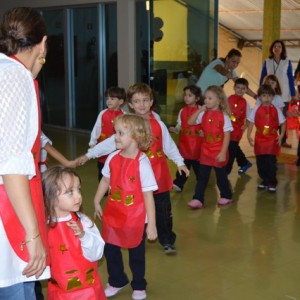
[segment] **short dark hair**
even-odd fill
[[[263,94],[267,94],[275,96],[275,92],[273,88],[270,85],[264,84],[260,86],[257,92],[257,95],[260,96]]]
[[[271,45],[269,49],[269,58],[273,58],[274,57],[273,48],[276,43],[280,43],[282,47],[281,57],[279,58],[284,59],[286,59],[287,55],[286,48],[284,42],[280,40],[275,40]]]
[[[107,89],[105,93],[105,97],[115,97],[119,99],[123,99],[125,102],[126,98],[126,92],[124,88],[118,87],[111,87]]]
[[[248,89],[249,84],[248,80],[244,78],[237,78],[234,83],[234,87],[235,86],[238,84],[245,85]]]
[[[234,48],[230,50],[226,56],[226,58],[230,58],[235,56],[240,57],[242,57],[242,55],[240,51],[236,49],[235,50]]]
[[[184,87],[183,91],[190,90],[193,95],[195,95],[195,96],[200,98],[202,95],[201,88],[195,85],[189,85],[185,87]]]

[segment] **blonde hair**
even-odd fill
[[[81,184],[81,180],[79,176],[73,169],[65,167],[61,165],[57,165],[52,167],[51,167],[42,174],[42,179],[44,198],[46,209],[46,213],[48,221],[51,226],[55,226],[56,222],[57,222],[57,218],[55,210],[55,202],[62,191],[62,187],[65,186],[64,179],[65,176],[70,176],[73,180],[77,177]],[[83,212],[82,205],[78,211]]]
[[[114,119],[114,124],[121,123],[125,126],[124,127],[128,129],[130,133],[132,138],[136,141],[140,150],[147,150],[151,144],[152,140],[152,136],[151,129],[149,121],[146,121],[143,117],[133,114],[124,114],[119,116]]]
[[[215,85],[211,85],[213,86],[209,86],[206,90],[205,93],[208,91],[210,91],[215,94],[220,101],[219,106],[219,110],[220,110],[226,113],[230,116],[231,112],[227,102],[227,98],[225,93],[223,89],[223,88],[220,87]]]

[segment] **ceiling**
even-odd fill
[[[243,47],[256,47],[261,48],[263,35],[263,12],[264,0],[245,0],[241,1],[233,0],[219,0],[219,25],[223,28],[231,32],[235,36],[237,37],[237,43],[239,40],[243,43]],[[288,57],[292,62],[295,67],[300,59],[300,0],[281,0],[281,26],[280,39],[284,41],[287,48]]]

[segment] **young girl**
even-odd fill
[[[248,119],[249,123],[247,135],[250,145],[254,147],[254,151],[256,158],[258,173],[262,180],[262,182],[258,185],[258,189],[268,189],[269,192],[276,192],[277,179],[276,174],[277,169],[276,156],[279,155],[281,142],[285,133],[285,118],[282,112],[271,103],[275,93],[269,85],[262,85],[258,90],[258,95],[262,101],[261,105],[255,107],[252,111]],[[251,134],[254,126],[256,127],[255,141],[254,143]],[[278,137],[278,127],[281,126],[281,133]]]
[[[214,168],[216,174],[218,187],[220,191],[221,197],[218,201],[218,205],[226,205],[232,203],[232,194],[227,176],[226,167],[228,160],[228,147],[230,139],[230,133],[233,129],[229,116],[229,110],[227,106],[226,96],[222,88],[217,86],[209,86],[205,93],[204,106],[191,116],[188,122],[190,125],[201,124],[204,136],[203,138],[200,155],[200,162],[198,179],[193,199],[188,204],[188,206],[195,209],[199,209],[203,208],[204,200],[204,193],[209,180],[211,168]]]
[[[178,148],[179,148],[179,151],[184,158],[184,163],[190,171],[191,166],[192,167],[196,176],[198,176],[199,161],[201,142],[202,138],[200,137],[201,125],[194,125],[192,126],[188,125],[188,120],[191,115],[201,107],[197,104],[200,102],[201,94],[201,89],[197,86],[191,85],[184,88],[184,101],[186,104],[179,112],[177,123],[176,127],[169,127],[170,132],[180,133]],[[187,180],[187,176],[184,174],[180,174],[177,170],[176,174],[176,178],[173,182],[173,189],[179,192],[183,190],[184,185]]]
[[[267,75],[264,79],[263,83],[272,87],[275,93],[273,98],[272,103],[275,107],[277,107],[282,111],[285,105],[284,104],[282,97],[282,92],[280,84],[278,79],[275,75],[271,74],[272,75]],[[261,98],[257,98],[256,105],[259,105],[263,102],[259,99]]]
[[[117,150],[109,155],[102,171],[103,175],[94,199],[95,211],[98,217],[102,219],[103,237],[106,243],[104,252],[106,258],[109,277],[105,293],[107,297],[111,297],[117,294],[121,289],[127,285],[129,281],[124,271],[121,248],[126,248],[129,252],[129,262],[133,277],[131,284],[133,290],[132,299],[146,299],[145,260],[145,230],[149,240],[155,240],[157,236],[155,221],[155,213],[153,191],[158,189],[152,169],[149,160],[145,154],[141,151],[147,149],[151,143],[151,131],[149,123],[145,121],[142,117],[136,115],[128,114],[120,116],[115,119],[115,139]],[[108,189],[110,189],[108,199],[103,214],[100,204],[100,202]]]
[[[98,116],[92,131],[89,143],[89,147],[94,147],[97,143],[102,141],[108,138],[114,134],[114,125],[113,120],[118,116],[124,113],[121,108],[125,101],[126,97],[126,93],[124,88],[116,87],[111,87],[105,92],[106,102],[107,108],[101,111]],[[98,172],[98,180],[100,181],[102,177],[102,173],[101,172],[105,161],[107,157],[106,155],[98,158],[98,164],[97,162]]]
[[[43,173],[43,187],[49,225],[48,237],[51,272],[51,278],[48,283],[47,300],[82,299],[106,299],[97,268],[97,261],[102,257],[104,248],[104,242],[97,228],[93,223],[82,211],[81,180],[74,170],[59,165],[50,168]]]

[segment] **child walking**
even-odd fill
[[[98,116],[90,136],[89,146],[94,147],[98,143],[108,138],[114,134],[114,119],[125,112],[121,108],[125,102],[126,96],[126,92],[124,88],[116,87],[111,87],[105,92],[106,102],[107,108],[101,111]],[[104,165],[105,159],[106,161],[107,155],[98,158],[97,166],[98,170],[98,180],[100,181],[102,177],[101,171]]]
[[[200,137],[201,125],[188,125],[188,120],[191,115],[201,107],[198,104],[201,98],[201,90],[198,86],[194,85],[189,85],[184,88],[184,101],[186,105],[179,111],[176,127],[169,127],[170,132],[179,133],[179,142],[178,146],[180,154],[184,157],[184,163],[189,170],[190,170],[192,166],[197,179],[198,174],[199,162],[199,158],[202,138]],[[187,176],[184,174],[180,174],[178,170],[176,173],[176,178],[173,182],[173,190],[180,192],[183,190],[184,185],[187,180]]]
[[[252,164],[246,157],[239,145],[239,143],[246,128],[247,128],[247,124],[246,117],[248,117],[250,112],[250,107],[244,96],[248,89],[249,84],[247,79],[243,78],[237,78],[234,84],[234,90],[235,94],[228,97],[228,105],[231,112],[230,119],[232,123],[233,130],[230,134],[230,140],[228,149],[229,151],[229,157],[228,162],[226,166],[227,174],[230,174],[233,166],[235,158],[239,167],[238,173],[241,174],[245,173],[252,165]]]
[[[142,151],[147,149],[151,143],[151,129],[149,123],[139,116],[130,114],[126,114],[116,118],[114,124],[116,133],[115,136],[116,148],[119,149],[109,155],[102,170],[103,176],[100,182],[94,199],[95,211],[96,215],[102,219],[102,231],[103,237],[106,243],[104,252],[106,259],[109,277],[105,293],[107,297],[111,297],[117,294],[120,290],[126,286],[129,282],[124,270],[121,248],[128,248],[129,256],[129,263],[133,277],[131,284],[133,290],[132,299],[146,299],[145,260],[145,231],[149,240],[154,240],[158,237],[155,222],[155,213],[153,191],[158,189],[152,169],[148,158]],[[107,202],[103,212],[100,203],[108,189],[110,189]]]
[[[150,146],[145,152],[149,159],[154,173],[158,188],[154,193],[156,220],[156,224],[158,235],[158,240],[163,247],[166,254],[172,254],[176,253],[175,243],[176,235],[173,231],[173,224],[172,211],[170,197],[170,191],[173,185],[172,179],[167,161],[167,157],[173,161],[177,165],[179,173],[183,172],[189,177],[189,171],[185,165],[182,157],[179,152],[177,147],[164,123],[156,119],[151,110],[153,103],[153,95],[152,90],[147,84],[141,83],[137,83],[130,87],[127,92],[128,105],[133,110],[135,114],[142,117],[150,123],[152,134],[152,141]],[[82,165],[89,159],[98,157],[110,153],[116,149],[116,145],[113,136],[98,144],[84,155],[77,159],[78,164]]]
[[[262,182],[258,185],[258,189],[268,189],[269,192],[276,192],[277,180],[276,176],[277,166],[276,156],[280,154],[280,147],[282,139],[285,134],[285,118],[282,112],[275,106],[272,103],[275,93],[272,87],[264,84],[258,90],[258,96],[263,104],[254,107],[248,119],[249,123],[247,135],[250,145],[254,147],[254,151],[256,158],[258,173],[262,180]],[[254,126],[256,127],[255,140],[252,139],[251,134]],[[278,136],[278,128],[280,125],[281,131],[280,136]]]
[[[104,242],[96,226],[82,211],[81,181],[76,172],[72,169],[58,165],[50,168],[43,173],[43,187],[49,225],[48,236],[50,264],[51,268],[51,278],[48,282],[47,299],[50,300],[85,299],[98,300],[106,299],[99,275],[97,261],[102,257],[104,248]]]
[[[220,191],[221,197],[217,203],[220,205],[229,205],[232,201],[232,194],[227,175],[226,167],[228,160],[228,147],[230,139],[230,133],[233,129],[229,116],[226,96],[222,88],[217,86],[209,86],[205,93],[204,106],[191,116],[188,122],[190,125],[201,124],[204,136],[203,139],[200,154],[200,160],[199,173],[194,195],[192,200],[188,202],[188,206],[194,209],[199,209],[203,208],[204,202],[204,193],[209,180],[209,176],[212,168],[215,170],[217,181],[217,185]]]

